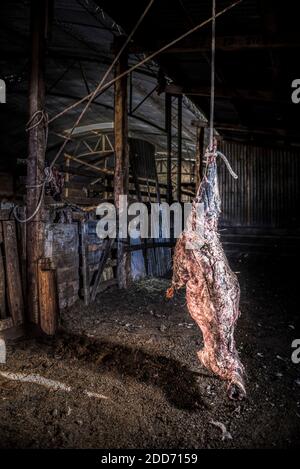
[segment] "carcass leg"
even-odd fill
[[[243,374],[243,367],[239,359],[235,345],[233,335],[236,318],[225,319],[220,317],[220,313],[215,310],[210,298],[209,293],[206,286],[197,284],[196,287],[192,284],[187,286],[187,305],[191,315],[203,333],[204,347],[197,354],[200,361],[205,367],[228,382],[228,394],[231,399],[242,399],[245,395],[245,391],[242,374]]]

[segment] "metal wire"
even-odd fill
[[[117,62],[132,38],[141,23],[151,7],[154,1],[155,0],[150,0],[149,3],[134,27],[119,51],[116,55],[112,63],[93,92],[89,94],[88,101],[74,124],[67,137],[61,146],[53,161],[55,163],[60,156],[64,150],[67,144],[71,138],[72,134],[77,126],[78,126],[90,105],[98,93],[100,92],[103,85],[108,76]]]
[[[211,22],[213,18],[211,17],[196,26],[164,46],[160,49],[146,57],[144,59],[105,84],[100,88],[94,97],[97,97],[98,94],[108,88],[117,81],[143,65],[158,55],[174,45],[194,32],[200,29],[205,26]],[[67,112],[73,109],[88,99],[92,96],[94,92],[92,92],[66,108],[62,111],[49,119],[49,123],[51,123],[57,119],[61,117]],[[216,19],[242,2],[244,0],[238,0],[216,14],[215,17]]]

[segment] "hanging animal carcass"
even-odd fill
[[[244,368],[239,359],[234,340],[234,328],[239,315],[239,305],[240,289],[236,275],[231,271],[225,254],[222,247],[218,231],[218,220],[220,212],[220,200],[218,187],[216,157],[221,155],[233,177],[237,178],[224,155],[217,151],[215,144],[212,151],[206,151],[206,167],[205,174],[201,182],[185,229],[178,240],[176,245],[173,262],[173,273],[172,286],[167,290],[166,297],[171,298],[176,290],[186,285],[186,296],[188,309],[191,315],[202,331],[204,343],[203,349],[198,352],[198,358],[205,367],[228,382],[228,396],[232,399],[241,399],[246,395],[243,377]]]

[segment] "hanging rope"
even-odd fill
[[[217,151],[216,154],[221,157],[225,164],[230,174],[234,179],[238,179],[238,175],[234,172],[228,160],[224,154],[219,151]]]
[[[24,219],[22,219],[18,216],[17,211],[19,207],[15,206],[13,210],[13,214],[16,220],[20,223],[27,223],[33,219],[39,211],[41,207],[43,200],[45,192],[46,186],[49,183],[53,180],[53,175],[51,169],[47,167],[44,169],[45,177],[42,183],[40,184],[35,185],[31,186],[25,186],[28,188],[32,188],[41,187],[40,195],[39,196],[38,203],[35,210],[34,211],[30,216]]]
[[[90,94],[89,99],[85,107],[71,129],[60,149],[49,166],[44,169],[45,177],[43,181],[34,185],[26,185],[26,189],[41,188],[37,206],[33,213],[28,217],[22,219],[17,215],[18,206],[14,207],[13,212],[14,216],[19,223],[26,223],[32,220],[40,210],[44,196],[47,183],[48,184],[54,179],[52,170],[56,162],[62,153],[67,144],[70,140],[73,132],[80,122],[91,103],[95,97],[100,91],[101,88],[114,66],[129,43],[140,24],[155,0],[151,0],[124,43],[115,57],[112,63],[104,75],[102,79],[94,91]],[[42,110],[38,110],[33,115],[28,122],[26,126],[26,130],[27,132],[39,126],[43,121],[45,127],[46,133],[45,137],[46,143],[45,147],[47,147],[48,133],[48,126],[49,122],[48,115]]]
[[[211,152],[213,150],[214,128],[214,113],[215,91],[215,46],[216,24],[216,0],[212,0],[212,33],[211,56],[211,83],[210,106],[210,117],[209,140],[209,148]]]
[[[215,91],[215,64],[216,42],[216,0],[212,0],[212,30],[211,53],[211,82],[210,105],[210,110],[209,133],[209,145],[207,150],[205,154],[205,166],[204,175],[203,179],[206,180],[208,165],[212,158],[220,156],[224,162],[230,174],[235,180],[239,177],[233,170],[227,158],[224,154],[217,150],[216,140],[214,136],[214,125]],[[200,193],[200,186],[198,190],[197,197]]]
[[[35,128],[40,125],[43,121],[46,123],[48,122],[48,117],[44,110],[37,110],[31,117],[28,121],[25,128],[27,132]]]
[[[26,223],[32,220],[40,210],[43,200],[45,192],[46,185],[53,180],[52,165],[44,168],[44,179],[36,184],[24,186],[28,189],[41,188],[40,192],[37,205],[35,209],[31,215],[23,219],[19,217],[18,213],[19,206],[14,206],[13,210],[13,214],[16,220],[20,223]],[[48,135],[48,114],[43,110],[37,110],[30,118],[26,125],[26,133],[34,129],[43,124],[45,135],[45,147],[47,147]]]

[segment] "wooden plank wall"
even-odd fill
[[[18,243],[17,228],[15,220],[10,218],[10,210],[0,210],[0,330],[15,326],[20,326],[24,321],[24,303],[19,254]]]
[[[97,220],[90,220],[85,222],[86,229],[85,230],[86,259],[87,279],[88,283],[88,287],[91,293],[97,273],[104,246],[103,240],[98,237],[96,231]],[[101,282],[99,286],[98,291],[100,291],[104,283],[107,285],[113,284],[112,280],[116,278],[115,277],[116,259],[112,259],[112,255],[110,255],[105,265],[105,267],[101,277]]]
[[[298,212],[299,210],[300,150],[290,150],[261,147],[225,141],[221,143],[220,149],[228,158],[234,170],[239,176],[239,180],[234,180],[228,172],[223,162],[219,162],[219,183],[222,202],[222,211],[221,224],[226,226],[272,228],[300,228]]]
[[[50,259],[53,267],[56,271],[57,287],[59,307],[61,309],[71,306],[77,301],[79,297],[84,297],[83,284],[83,279],[82,246],[80,238],[81,227],[80,223],[75,222],[73,223],[50,223],[46,225],[45,258]],[[96,219],[84,222],[85,227],[84,248],[85,246],[86,274],[87,288],[91,290],[93,285],[93,281],[96,276],[102,251],[103,240],[99,239],[96,233]],[[98,291],[102,291],[104,284],[109,285],[115,277],[114,270],[116,263],[114,259],[109,259],[102,275]]]
[[[79,285],[79,247],[78,224],[76,223],[65,224],[61,223],[46,224],[45,243],[45,258],[51,259],[53,266],[56,270],[57,286],[59,305],[60,309],[70,306],[78,299]]]
[[[165,275],[171,269],[171,249],[167,247],[151,248],[147,247],[147,243],[154,241],[160,242],[167,241],[163,238],[154,240],[150,238],[146,240],[131,240],[131,245],[143,243],[144,251],[133,251],[131,255],[131,269],[132,279],[137,280],[143,278],[146,274],[150,276],[157,277]],[[166,199],[166,194],[162,194],[158,182],[157,170],[155,160],[155,147],[150,143],[140,139],[131,139],[130,143],[131,165],[135,172],[136,177],[155,180],[157,181],[156,192],[150,194],[149,185],[143,186],[139,184],[140,191],[148,190],[148,197],[141,197],[141,201],[148,202],[160,202]],[[147,273],[144,265],[143,267],[143,256],[145,256],[144,262],[147,266]],[[149,219],[149,227],[150,225],[150,217]],[[138,190],[135,191],[138,195]]]

